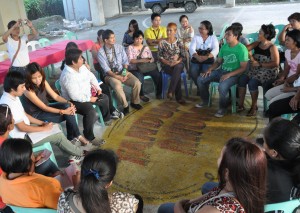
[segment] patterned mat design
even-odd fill
[[[182,198],[191,198],[199,196],[201,185],[208,181],[217,180],[217,161],[220,152],[226,141],[232,137],[242,137],[250,139],[256,138],[257,134],[260,134],[265,123],[263,119],[259,117],[247,117],[243,115],[230,113],[222,118],[216,118],[213,116],[216,111],[216,107],[199,109],[194,107],[195,102],[190,100],[186,105],[182,106],[173,101],[165,101],[154,100],[144,105],[144,109],[139,111],[133,111],[123,119],[117,121],[105,131],[104,138],[109,142],[103,147],[116,151],[120,159],[117,174],[113,185],[112,190],[117,191],[126,191],[132,193],[138,193],[143,197],[146,204],[159,204],[165,202],[178,200]]]

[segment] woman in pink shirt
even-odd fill
[[[287,49],[285,52],[285,57],[286,59],[285,64],[285,68],[280,78],[275,81],[275,87],[271,89],[266,92],[265,96],[268,100],[270,104],[281,99],[289,97],[295,95],[297,90],[300,85],[300,81],[299,77],[300,71],[300,30],[293,30],[286,33],[285,45]]]
[[[128,47],[127,52],[128,57],[129,65],[128,69],[133,75],[139,79],[142,84],[142,86],[140,92],[140,99],[145,102],[149,102],[149,98],[145,96],[143,87],[144,81],[144,76],[150,76],[153,80],[156,87],[156,97],[157,99],[161,99],[161,94],[162,90],[161,83],[162,82],[160,73],[157,68],[157,70],[151,71],[144,73],[139,72],[137,68],[136,64],[141,63],[145,63],[154,62],[154,59],[150,50],[148,46],[143,46],[144,35],[142,31],[139,30],[133,34],[133,37],[134,43]],[[137,57],[141,54],[140,58]]]

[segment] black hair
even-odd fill
[[[186,18],[188,21],[188,17],[185,15],[181,15],[179,19],[179,22],[181,22],[183,18]]]
[[[132,19],[129,23],[127,33],[131,32],[130,29],[130,25],[132,25],[134,29],[135,32],[139,30],[138,22],[134,19]]]
[[[26,80],[25,85],[27,90],[29,90],[33,91],[37,94],[39,90],[42,91],[44,91],[45,87],[45,83],[46,77],[45,73],[43,69],[38,63],[34,62],[31,62],[33,63],[28,64],[26,68],[26,76],[25,74]],[[39,87],[32,82],[32,75],[38,72],[39,72],[40,72],[41,76],[42,74],[42,79],[41,83]]]
[[[288,21],[292,21],[290,20],[293,19],[299,22],[300,22],[300,13],[298,12],[296,12],[292,14],[288,17]]]
[[[97,150],[88,153],[85,157],[82,163],[81,170],[81,179],[79,187],[79,194],[82,201],[82,205],[87,213],[92,213],[96,212],[109,213],[111,212],[108,195],[107,187],[113,180],[116,173],[118,159],[116,154],[110,150]]]
[[[293,39],[296,44],[297,47],[300,48],[300,30],[299,30],[293,29],[295,30],[288,31],[286,35],[287,36]]]
[[[78,49],[78,45],[74,42],[68,42],[65,48],[65,57],[66,59],[66,52],[70,49]],[[63,70],[65,66],[66,62],[64,58],[64,60],[62,62],[60,69]]]
[[[77,63],[79,58],[81,57],[82,53],[83,52],[79,49],[70,49],[66,51],[65,61],[66,65],[72,65],[74,61],[76,63]]]
[[[161,17],[161,15],[157,13],[152,13],[151,16],[151,21],[152,21],[157,17]]]
[[[7,132],[8,128],[9,125],[12,124],[12,116],[11,111],[8,105],[4,104],[0,104],[0,135],[3,135]]]
[[[279,153],[281,157],[290,162],[293,167],[293,172],[292,176],[293,178],[294,184],[299,186],[300,180],[300,127],[295,123],[285,119],[277,118],[272,120],[264,130],[264,136],[265,142],[270,149],[273,149]]]
[[[225,32],[232,31],[232,34],[237,37],[237,39],[238,41],[241,34],[240,28],[235,26],[229,26],[225,31]]]
[[[4,80],[4,85],[3,83],[4,91],[8,93],[12,91],[13,90],[17,91],[18,86],[25,83],[25,79],[24,75],[20,72],[8,72]]]
[[[300,159],[300,127],[294,123],[290,121],[283,119],[273,119],[265,129],[264,131],[264,135],[265,141],[269,148],[272,149],[276,150],[284,159],[289,160],[293,160],[299,157]]]
[[[274,25],[270,24],[266,25],[264,23],[261,27],[261,29],[264,33],[264,37],[268,40],[270,41],[275,37],[276,33]]]
[[[110,35],[114,34],[114,32],[112,30],[108,29],[104,31],[102,35],[102,39],[104,43],[106,39],[109,39]]]
[[[211,22],[207,20],[203,20],[205,21],[200,22],[200,24],[203,24],[208,31],[208,35],[213,35],[213,28]]]
[[[65,53],[70,49],[78,49],[78,45],[74,42],[68,42],[65,49]]]
[[[104,31],[105,30],[101,29],[99,31],[98,29],[97,36],[97,41],[99,41],[99,40],[102,35]]]
[[[14,20],[13,20],[9,22],[7,26],[8,29],[10,29],[18,22]]]
[[[233,26],[239,29],[240,31],[240,37],[242,34],[243,28],[242,24],[238,22],[235,22],[230,25]]]
[[[142,31],[140,30],[139,30],[133,33],[133,39],[138,38],[140,36],[142,36],[144,39],[144,35]]]
[[[9,139],[5,140],[1,146],[0,153],[0,165],[1,169],[5,172],[7,176],[12,173],[25,173],[29,172],[33,162],[31,158],[32,154],[32,146],[30,142],[24,139],[19,139],[11,138],[13,139]]]

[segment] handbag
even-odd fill
[[[201,64],[213,64],[214,62],[214,58],[208,58],[207,60],[200,62],[195,58],[193,56],[191,60],[192,63]],[[211,49],[207,48],[209,49],[204,50],[200,49],[196,50],[197,54],[201,56],[205,56],[209,55],[209,54],[211,51]]]
[[[142,73],[145,73],[153,71],[158,70],[156,62],[150,62],[148,63],[137,63],[136,66],[138,71]],[[141,56],[145,47],[144,45],[143,48],[142,48],[140,53],[137,57],[137,59],[141,59]]]

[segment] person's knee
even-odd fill
[[[242,87],[245,88],[249,80],[249,79],[246,75],[242,75],[242,77],[241,75],[238,81],[238,87]]]
[[[248,87],[250,92],[254,92],[258,91],[258,87],[259,85],[258,81],[254,79],[250,79],[248,83]]]

